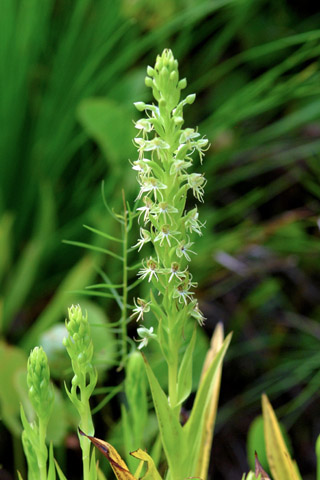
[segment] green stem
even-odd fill
[[[126,206],[125,197],[124,191],[122,191],[124,210],[124,221],[123,244],[123,289],[122,302],[123,304],[121,320],[121,325],[122,355],[121,366],[125,367],[127,356],[127,328],[126,324],[127,314],[127,299],[128,295],[127,284],[128,280],[127,263],[128,241],[128,214]]]
[[[179,416],[179,409],[175,409],[178,399],[177,383],[178,375],[178,345],[174,344],[172,340],[173,336],[169,333],[169,337],[170,361],[168,365],[168,379],[169,397],[171,408],[175,411],[177,411],[177,416]],[[175,320],[174,317],[170,316],[169,323],[169,332],[173,330],[173,325]]]
[[[81,439],[82,456],[83,466],[83,480],[89,480],[90,472],[90,440],[84,437],[80,437]],[[84,412],[81,419],[81,426],[84,432],[87,433],[92,434],[91,429],[92,425],[90,409],[89,405],[88,400],[84,400]]]
[[[174,358],[173,362],[168,365],[168,372],[169,392],[169,396],[171,408],[174,409],[177,403],[177,383],[178,363],[178,359]]]
[[[320,480],[320,435],[319,435],[316,442],[316,447],[317,465],[317,480]]]
[[[46,438],[46,431],[47,423],[43,422],[40,417],[39,420],[39,453],[38,462],[40,473],[40,479],[42,480],[46,480],[47,478],[47,456],[48,456],[46,444],[45,440]]]

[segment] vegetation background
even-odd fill
[[[0,121],[0,329],[0,401],[2,422],[0,426],[1,478],[11,479],[16,468],[24,468],[20,443],[19,400],[23,392],[23,370],[30,348],[41,342],[47,349],[53,375],[60,383],[63,357],[60,350],[61,328],[67,306],[80,300],[96,322],[117,321],[110,298],[79,294],[88,285],[95,282],[102,270],[115,281],[121,279],[115,257],[107,260],[99,250],[100,246],[117,251],[82,224],[108,232],[117,228],[102,202],[101,183],[104,179],[104,194],[110,206],[119,212],[122,207],[121,188],[132,205],[138,189],[128,159],[135,160],[133,119],[138,118],[132,102],[149,99],[150,92],[144,86],[145,69],[165,47],[171,48],[179,62],[181,75],[188,78],[187,93],[197,92],[197,99],[186,118],[186,126],[197,127],[212,143],[203,168],[208,181],[201,215],[206,221],[205,233],[196,246],[197,256],[192,265],[201,305],[207,319],[204,329],[208,339],[217,321],[222,321],[226,332],[234,331],[233,341],[224,366],[220,405],[213,448],[211,472],[215,479],[239,479],[248,468],[248,461],[261,438],[256,426],[247,439],[251,423],[260,412],[260,395],[266,391],[291,439],[291,446],[304,479],[314,478],[315,464],[314,444],[319,431],[320,333],[319,284],[320,126],[320,49],[319,10],[309,2],[273,0],[159,0],[81,0],[71,3],[61,0],[1,0],[0,32]],[[61,456],[73,469],[79,458],[70,429],[70,413],[61,398],[53,437]],[[113,385],[115,355],[111,332],[104,330],[96,363],[109,369],[104,378],[105,387]],[[99,419],[98,431],[112,430],[119,415],[118,403],[111,402]],[[95,245],[95,250],[76,248],[61,242],[66,239]],[[133,231],[131,240],[134,244],[138,231]],[[201,354],[194,359],[200,366]]]

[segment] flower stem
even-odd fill
[[[48,453],[47,455],[47,449],[45,440],[46,438],[46,430],[47,426],[45,422],[44,423],[40,417],[39,419],[39,448],[40,454],[38,457],[38,461],[40,473],[40,480],[46,480],[47,478],[47,469],[46,465]]]
[[[122,297],[123,304],[122,308],[121,329],[121,334],[122,348],[121,350],[122,354],[121,367],[125,367],[127,356],[127,328],[126,324],[127,314],[127,299],[128,295],[127,286],[128,277],[127,264],[128,236],[128,212],[126,206],[125,195],[122,189],[123,204],[124,208],[124,212],[123,237],[123,292]]]
[[[90,470],[90,442],[87,438],[83,437],[79,437],[82,444],[82,450],[83,472],[83,480],[89,480]],[[91,430],[89,426],[89,417],[88,412],[89,404],[87,409],[86,407],[86,412],[81,420],[81,427],[82,425],[84,431],[87,432]]]

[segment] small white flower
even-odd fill
[[[173,277],[177,278],[181,283],[184,278],[185,278],[187,269],[183,270],[185,271],[179,271],[180,267],[179,263],[175,262],[171,262],[171,267],[165,270],[165,273],[170,273],[169,282],[170,283]]]
[[[178,298],[179,303],[183,303],[187,306],[187,299],[192,300],[192,296],[195,293],[189,290],[193,285],[192,283],[189,283],[189,285],[184,284],[187,282],[183,282],[182,284],[178,285],[173,294],[173,298]]]
[[[152,207],[151,213],[157,215],[163,215],[165,222],[166,220],[167,214],[170,220],[171,220],[170,212],[171,213],[178,213],[178,210],[174,207],[170,205],[166,202],[159,202],[158,204],[154,204],[153,209]]]
[[[136,127],[139,131],[140,133],[142,130],[143,134],[151,132],[153,128],[152,122],[150,122],[150,120],[143,118],[135,122],[135,129]]]
[[[138,239],[138,242],[131,248],[139,247],[138,250],[139,251],[140,251],[144,244],[149,242],[150,240],[151,242],[151,235],[149,231],[142,228],[140,228],[140,239]]]
[[[144,215],[143,219],[146,226],[149,220],[149,214],[154,204],[151,199],[147,196],[143,196],[143,201],[145,205],[142,207],[137,208],[137,211],[139,211],[138,222],[140,221],[140,218],[143,213]]]
[[[193,194],[198,200],[202,202],[203,201],[204,187],[206,183],[206,180],[202,174],[194,173],[191,174],[187,176],[187,181],[190,188],[192,188]]]
[[[200,134],[192,128],[187,128],[183,130],[180,136],[179,142],[180,144],[189,142],[191,140],[200,136]]]
[[[157,337],[158,336],[152,332],[154,331],[153,327],[151,327],[148,329],[145,327],[140,327],[138,328],[137,329],[137,333],[141,339],[142,340],[135,340],[141,344],[138,347],[139,351],[140,350],[147,345],[150,339],[156,339]]]
[[[201,165],[202,164],[204,155],[204,152],[208,150],[210,147],[210,145],[207,138],[203,138],[201,139],[200,139],[195,142],[193,142],[193,145],[194,149],[198,151]]]
[[[177,173],[187,173],[186,169],[193,165],[191,161],[188,162],[184,160],[179,159],[175,159],[172,164],[170,170],[170,174],[173,175]]]
[[[190,313],[192,317],[196,319],[200,326],[203,326],[205,322],[206,319],[201,311],[200,311],[198,302],[196,301],[194,301],[194,306]]]
[[[191,259],[188,253],[189,252],[190,253],[197,254],[189,248],[195,243],[191,242],[187,241],[188,242],[182,241],[178,246],[176,249],[176,253],[179,258],[185,257],[187,261],[191,262]]]
[[[135,298],[134,301],[135,308],[133,308],[133,312],[130,318],[135,318],[133,317],[137,316],[136,321],[143,320],[143,317],[144,313],[148,313],[150,311],[150,307],[151,301],[147,302],[144,300],[138,297],[136,302]]]
[[[163,225],[161,228],[160,232],[158,233],[154,239],[154,242],[160,241],[160,246],[162,246],[164,240],[166,240],[169,246],[171,247],[171,244],[170,237],[173,239],[177,240],[175,236],[176,235],[181,233],[177,231],[171,231],[170,226],[168,225]]]
[[[149,276],[148,281],[149,282],[151,281],[153,276],[158,282],[158,278],[157,273],[160,273],[160,268],[159,270],[158,265],[150,256],[150,259],[146,262],[146,266],[139,270],[138,275],[139,277],[143,279]]]
[[[199,214],[197,208],[195,208],[189,212],[185,217],[185,227],[191,234],[191,232],[195,232],[199,235],[201,236],[202,234],[201,230],[204,226],[205,225],[198,220]]]
[[[151,140],[147,140],[142,138],[136,137],[134,140],[136,144],[138,147],[139,152],[150,151],[157,151],[167,149],[171,148],[170,147],[170,145],[159,137],[156,137]]]
[[[136,171],[141,174],[148,176],[152,171],[151,167],[147,163],[151,161],[150,160],[146,158],[141,158],[131,163],[132,165],[132,169]]]
[[[152,192],[154,196],[155,200],[157,200],[157,192],[158,194],[159,192],[162,197],[160,190],[168,188],[167,187],[167,186],[156,179],[157,178],[151,177],[146,177],[142,179],[141,180],[141,187],[140,192],[137,198],[137,199],[141,198],[142,194],[144,193],[148,193]]]

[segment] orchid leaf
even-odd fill
[[[141,479],[142,480],[162,480],[162,479],[156,467],[152,458],[144,451],[140,449],[137,450],[131,453],[132,456],[147,463],[147,470],[145,474]]]
[[[47,479],[50,480],[55,480],[56,478],[56,472],[55,467],[53,450],[53,446],[52,442],[50,442],[49,455],[49,461],[48,474]]]
[[[188,471],[193,471],[194,475],[198,476],[198,472],[196,472],[196,468],[202,469],[200,458],[202,456],[201,445],[204,430],[206,429],[206,416],[208,412],[208,407],[212,399],[213,392],[215,391],[215,385],[218,380],[220,383],[220,375],[219,370],[231,339],[232,334],[229,334],[226,338],[217,354],[215,355],[200,384],[194,403],[190,417],[184,428],[184,433],[186,444],[190,446],[186,454],[185,462],[188,466]]]
[[[294,462],[292,460],[280,430],[280,427],[273,409],[266,395],[262,395],[262,407],[264,422],[264,428],[266,448],[269,466],[274,480],[300,480],[301,477]]]
[[[192,337],[184,354],[179,371],[178,378],[178,396],[177,405],[179,405],[190,395],[192,388],[192,360],[196,337],[196,330],[195,328]]]
[[[98,480],[107,480],[106,477],[99,467],[98,465],[98,467],[97,476]]]
[[[180,424],[169,405],[167,398],[147,361],[145,360],[146,369],[152,395],[154,405],[158,420],[159,428],[162,439],[163,446],[170,469],[174,478],[183,477],[184,466],[181,460],[181,452],[185,451],[184,444],[183,431]]]
[[[206,480],[209,466],[214,426],[217,412],[222,370],[222,361],[218,368],[211,396],[211,400],[208,405],[205,417],[205,425],[202,431],[202,436],[199,450],[203,454],[198,456],[197,474],[201,479]],[[206,356],[201,374],[200,385],[213,361],[222,346],[224,337],[223,327],[222,323],[218,323],[213,333],[209,349]]]
[[[61,469],[57,461],[55,459],[55,464],[59,479],[60,480],[67,480],[67,479]]]
[[[93,449],[91,453],[90,463],[89,476],[89,480],[97,480],[97,467],[95,455],[95,449]]]

